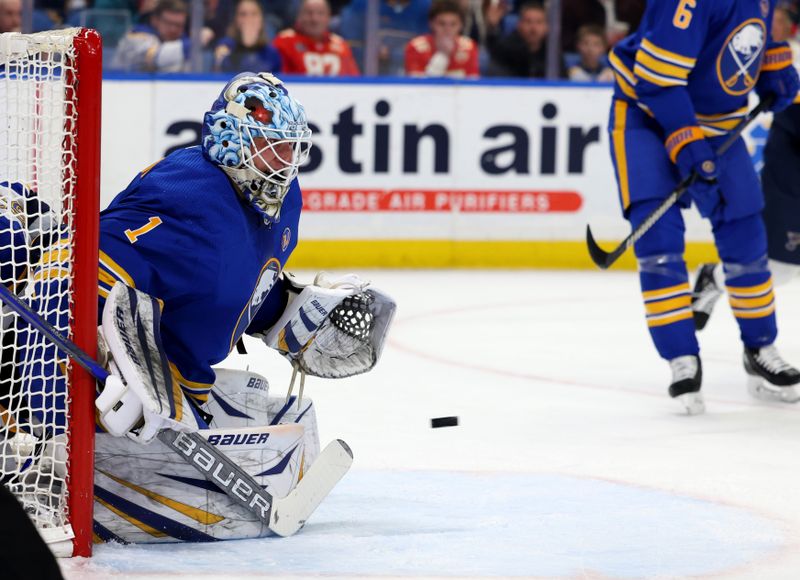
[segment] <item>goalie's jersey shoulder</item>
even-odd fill
[[[200,149],[194,147],[176,151],[153,166],[141,172],[101,215],[100,236],[100,296],[104,297],[114,282],[121,280],[163,301],[162,331],[168,357],[178,368],[185,384],[198,391],[209,388],[214,376],[210,366],[225,358],[264,302],[297,241],[297,228],[302,202],[298,183],[293,183],[283,205],[280,223],[268,227],[249,204],[241,198],[224,172],[217,166],[204,158]]]
[[[617,44],[610,54],[610,61],[616,73],[618,96],[637,101],[636,92],[653,86],[667,88],[683,86],[688,90],[697,113],[712,115],[735,111],[747,105],[747,94],[755,87],[770,37],[772,14],[777,0],[715,0],[711,2],[687,2],[683,0],[666,0],[648,3],[638,31]]]

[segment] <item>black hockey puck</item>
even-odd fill
[[[440,417],[431,419],[431,427],[434,428],[447,427],[458,426],[458,416],[450,416],[448,417]]]

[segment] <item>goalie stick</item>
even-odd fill
[[[679,184],[653,212],[611,252],[607,252],[601,249],[593,237],[590,227],[587,223],[586,234],[586,241],[589,253],[594,263],[601,269],[606,269],[616,262],[625,251],[632,246],[667,212],[699,177],[695,172],[683,179]],[[768,109],[774,101],[774,96],[770,95],[765,98],[739,122],[729,136],[715,153],[719,156],[723,155],[738,139],[749,124],[761,113]]]
[[[274,533],[280,536],[290,536],[297,532],[352,465],[353,457],[352,452],[346,443],[338,439],[328,444],[295,487],[286,497],[277,498],[267,491],[254,479],[198,433],[180,433],[170,430],[162,430],[158,436],[160,440],[178,453],[181,458],[191,465],[209,481],[217,486],[236,503],[251,512]],[[11,308],[22,318],[104,385],[110,381],[120,381],[119,377],[112,375],[79,347],[63,335],[4,286],[0,284],[0,300]]]

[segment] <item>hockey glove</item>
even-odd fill
[[[280,320],[261,337],[267,345],[279,351],[297,368],[310,375],[325,378],[343,378],[370,371],[378,361],[397,306],[390,296],[352,274],[333,279],[322,271],[310,285],[300,287],[293,284],[289,302]]]
[[[708,141],[701,134],[698,126],[677,131],[667,139],[667,148],[679,170],[682,179],[691,178],[688,192],[703,217],[710,218],[721,210],[722,200],[717,181],[718,173],[718,160]],[[681,144],[681,134],[689,136]]]
[[[793,65],[791,48],[782,44],[767,50],[759,79],[756,85],[756,91],[762,101],[770,95],[775,99],[768,109],[774,112],[779,112],[790,106],[795,100],[800,89],[800,79],[797,71]]]

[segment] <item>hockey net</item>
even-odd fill
[[[96,352],[99,185],[99,129],[101,66],[101,43],[98,33],[85,29],[70,29],[25,35],[14,33],[0,34],[0,256],[0,282],[30,305],[59,330],[91,355]],[[51,346],[43,336],[28,326],[4,304],[0,316],[2,347],[0,351],[0,480],[15,494],[45,540],[57,556],[90,555],[92,535],[92,468],[94,425],[94,383],[84,371]]]

